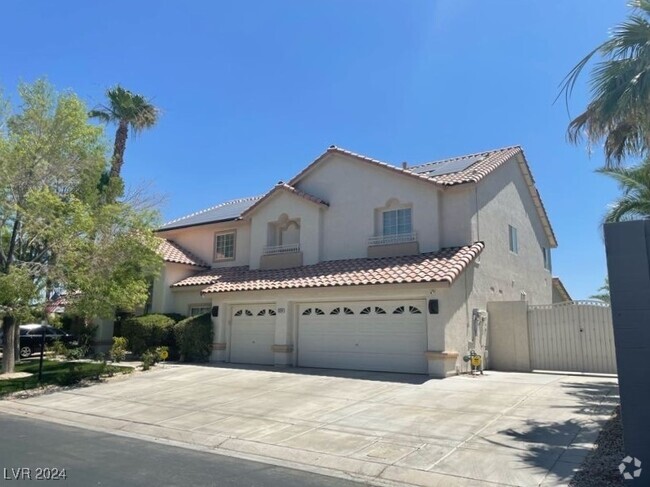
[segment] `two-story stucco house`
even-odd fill
[[[444,377],[465,369],[462,357],[472,348],[488,357],[486,302],[524,299],[533,304],[552,303],[551,250],[557,243],[521,147],[512,147],[413,166],[394,166],[332,146],[288,182],[278,184],[264,195],[230,201],[169,222],[158,230],[166,267],[154,285],[152,311],[188,314],[211,312],[214,326],[213,361],[421,373]]]

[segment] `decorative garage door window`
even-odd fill
[[[250,317],[254,316],[254,312],[249,309],[240,309],[235,312],[234,316],[237,317],[245,316]],[[262,309],[256,313],[256,316],[261,316],[259,317],[266,316],[276,316],[276,311],[272,309]]]
[[[402,306],[387,308],[380,306],[369,306],[364,308],[358,313],[362,315],[369,315],[374,314],[378,315],[395,314],[422,314],[422,312],[417,306]],[[302,316],[318,315],[352,315],[356,314],[354,310],[345,306],[335,306],[337,307],[323,309],[319,307],[311,307],[304,309],[301,313]],[[259,313],[262,315],[263,311]]]
[[[322,309],[318,308],[313,308],[313,311],[315,315],[325,315],[325,313]],[[307,309],[303,311],[302,315],[305,316],[311,315],[312,313],[312,308],[307,308]]]
[[[347,315],[353,315],[354,313],[354,311],[347,307],[343,307],[343,313]],[[336,315],[340,314],[341,310],[341,308],[339,307],[337,307],[333,309],[332,310],[329,314],[332,315]]]

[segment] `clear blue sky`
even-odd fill
[[[568,115],[563,103],[552,104],[563,76],[587,52],[606,38],[609,29],[626,16],[625,0],[500,0],[386,1],[382,0],[204,1],[9,1],[3,3],[0,36],[0,84],[10,96],[20,80],[31,81],[44,75],[60,89],[73,89],[91,105],[101,102],[106,88],[117,83],[152,98],[163,111],[159,125],[128,143],[124,173],[127,183],[154,181],[155,190],[168,196],[163,218],[167,220],[232,198],[263,193],[280,179],[287,180],[332,143],[389,162],[415,163],[514,144],[523,145],[560,244],[554,255],[554,275],[559,275],[575,298],[585,298],[599,287],[605,275],[604,247],[599,225],[607,205],[618,193],[615,185],[592,171],[603,163],[599,148],[591,158],[584,146],[569,146],[564,139]],[[571,102],[573,115],[583,107],[588,96],[584,82]]]

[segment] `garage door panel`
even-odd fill
[[[259,305],[249,305],[233,306],[231,326],[231,343],[230,362],[251,364],[270,365],[274,363],[274,354],[272,349],[275,339],[275,309],[273,305],[263,304]]]
[[[424,307],[424,301],[370,301],[350,303],[322,303],[304,304],[299,307],[298,366],[422,373],[427,373],[427,363],[425,353],[427,348],[426,317],[422,311]]]

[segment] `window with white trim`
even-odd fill
[[[214,261],[234,260],[235,254],[236,232],[219,233],[215,234],[214,245]]]
[[[544,264],[544,268],[549,271],[553,270],[552,269],[551,256],[551,249],[547,247],[542,247],[543,258]]]
[[[404,209],[389,210],[382,212],[382,218],[383,228],[382,232],[384,236],[393,235],[409,234],[412,233],[412,227],[411,208],[402,208]]]
[[[197,316],[208,313],[211,311],[211,306],[206,304],[202,304],[200,305],[190,305],[189,308],[189,316],[194,317],[192,316]]]
[[[508,228],[509,234],[509,250],[514,253],[517,254],[519,249],[518,242],[518,238],[517,229],[509,224]]]

